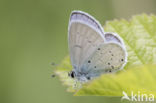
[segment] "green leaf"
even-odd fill
[[[63,61],[57,68],[55,72],[59,75],[60,79],[60,80],[64,82],[62,83],[68,86],[68,91],[73,92],[74,92],[76,96],[85,95],[110,96],[122,96],[122,92],[124,91],[129,95],[130,95],[132,90],[134,93],[138,93],[139,90],[141,94],[142,93],[146,93],[149,94],[151,93],[155,95],[156,95],[156,65],[156,16],[152,15],[148,16],[144,14],[132,17],[132,19],[128,21],[123,19],[121,20],[108,21],[103,29],[108,32],[115,32],[119,34],[123,39],[128,53],[128,62],[126,66],[125,65],[124,70],[118,72],[113,74],[105,74],[100,77],[93,80],[83,85],[81,89],[78,90],[73,88],[74,82],[75,84],[74,80],[69,77],[68,78],[68,73],[72,68],[71,64],[70,63],[69,57],[66,57]]]
[[[92,82],[84,85],[83,88],[78,91],[75,95],[89,95],[106,96],[122,96],[122,92],[125,91],[130,96],[132,91],[137,94],[139,90],[141,95],[142,93],[147,94],[151,94],[156,95],[156,75],[155,68],[156,70],[156,65],[143,65],[145,66],[138,67],[128,68],[130,69],[120,72],[122,73],[112,74],[108,74],[104,75],[99,78],[96,79]]]

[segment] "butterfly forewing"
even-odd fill
[[[102,33],[103,33],[103,31],[100,25],[94,18],[85,13],[76,11],[74,12],[72,12],[71,17],[69,23],[69,33],[68,37],[69,41],[69,48],[71,61],[74,68],[80,68],[81,66],[84,62],[96,49],[101,43],[104,43],[104,37]]]

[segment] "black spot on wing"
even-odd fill
[[[88,63],[91,63],[90,59],[89,61],[88,59]]]
[[[88,77],[86,78],[89,80],[92,78]]]

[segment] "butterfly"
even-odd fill
[[[82,82],[86,82],[93,79],[94,78],[106,73],[112,73],[117,71],[123,69],[123,68],[127,62],[127,52],[124,43],[122,39],[118,34],[109,32],[104,32],[104,31],[100,23],[93,17],[87,13],[80,11],[72,11],[69,22],[68,31],[68,43],[70,55],[70,59],[73,69],[68,75],[72,78],[76,78],[77,80]]]

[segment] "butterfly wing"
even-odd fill
[[[82,67],[82,69],[83,73],[87,73],[87,76],[90,77],[96,77],[104,73],[108,73],[118,71],[120,68],[121,70],[126,63],[127,61],[127,56],[125,48],[120,44],[119,43],[109,42],[110,43],[105,43],[101,44],[93,54],[94,55],[92,55],[87,59]]]
[[[79,11],[73,11],[70,18],[68,30],[68,40],[70,55],[71,62],[75,69],[76,68],[80,68],[83,63],[95,50],[101,43],[104,43],[104,35],[103,28],[101,26],[93,17],[86,13]]]
[[[106,32],[104,35],[104,36],[106,40],[106,42],[113,42],[121,44],[123,46],[124,46],[124,42],[123,41],[118,34],[109,32]]]

